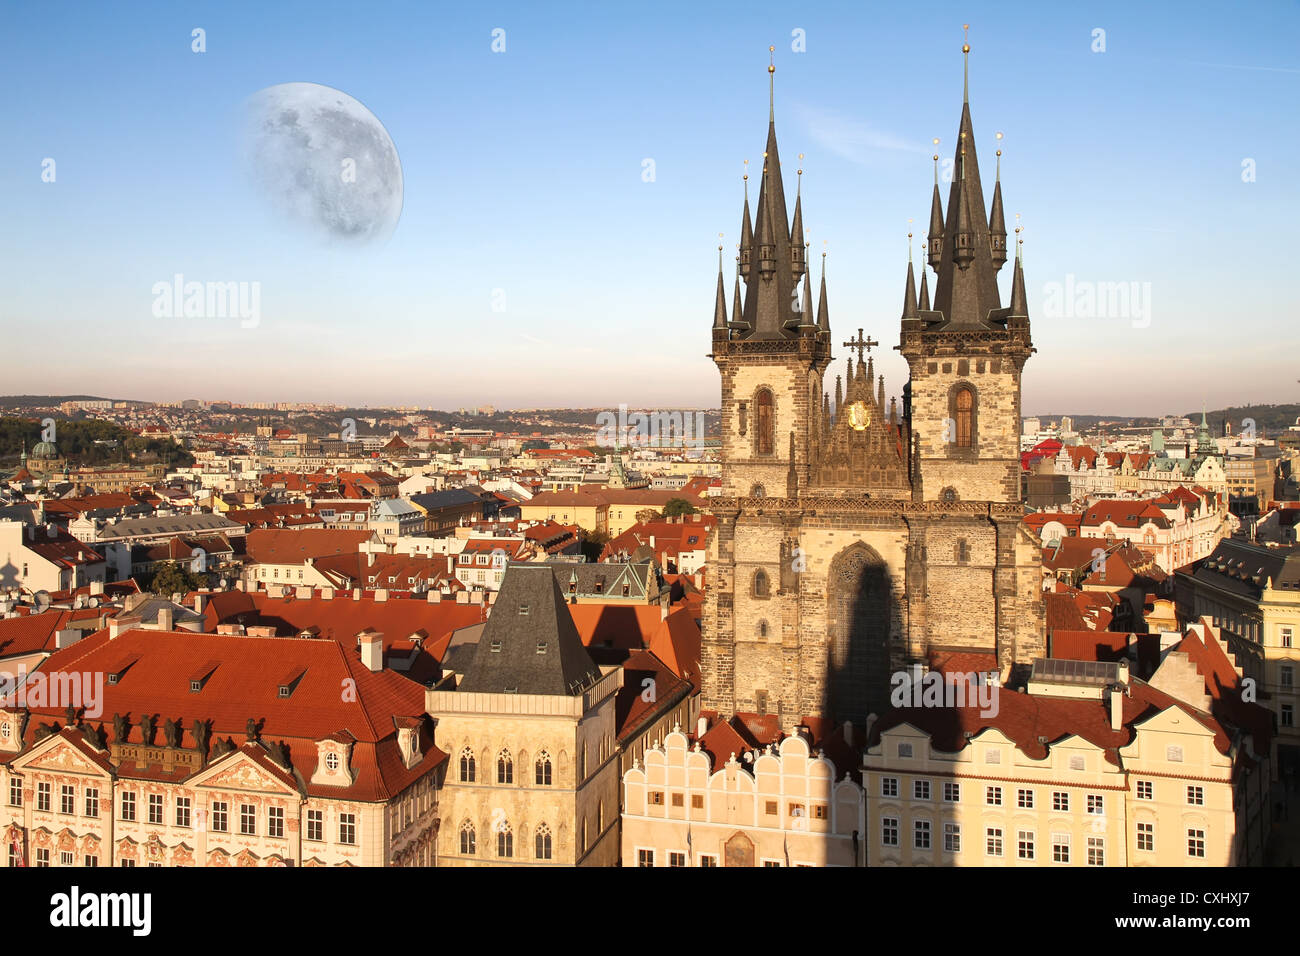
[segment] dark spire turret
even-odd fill
[[[918,311],[926,312],[931,310],[929,291],[927,281],[927,272],[923,265],[922,272],[922,277],[919,296]]]
[[[723,246],[719,244],[719,263],[715,309],[715,317],[713,325],[714,330],[726,330],[727,324],[727,314],[723,272],[722,250]]]
[[[909,253],[905,289],[905,296],[902,317],[904,321],[918,318],[917,296],[910,243],[912,235],[909,231]]]
[[[740,249],[740,275],[748,281],[750,276],[753,250],[753,233],[748,196],[748,176],[747,171],[744,176],[744,188],[745,192]]]
[[[1007,236],[1000,183],[1000,158],[1003,152],[999,148],[996,152],[997,162],[995,177],[995,188],[991,207],[989,232],[991,257],[995,271],[1000,271],[1007,258]],[[1002,135],[999,131],[996,135],[1000,139]]]
[[[1027,301],[1023,273],[1022,250],[1021,244],[1024,240],[1017,240],[1017,252],[1014,267],[1011,296],[1008,312],[1008,318],[1018,318],[1028,321]]]
[[[826,253],[822,252],[822,270],[819,297],[817,320],[819,332],[829,338],[830,333],[826,280]]]
[[[927,238],[927,248],[928,264],[933,268],[938,269],[941,262],[944,242],[944,222],[939,189],[938,155],[936,152],[933,156],[934,166],[934,182],[930,220]],[[935,144],[939,143],[936,138]]]
[[[796,278],[807,275],[806,251],[801,206],[801,181],[802,171],[800,167],[797,171],[797,188],[796,203],[793,222],[790,235],[790,255],[792,272]]]

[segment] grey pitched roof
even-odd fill
[[[605,596],[623,597],[623,584],[629,585],[627,597],[647,601],[651,593],[658,594],[659,586],[653,575],[653,556],[643,560],[624,563],[595,563],[547,562],[544,566],[552,569],[555,581],[563,596],[575,595],[579,598]]]
[[[509,564],[488,621],[457,690],[469,693],[509,693],[574,696],[584,691],[600,678],[600,671],[587,652],[570,615],[552,569],[545,564]]]
[[[480,500],[479,494],[460,488],[454,488],[445,490],[412,495],[409,500],[426,509],[437,509],[474,503]]]
[[[1232,539],[1222,539],[1212,554],[1201,562],[1192,576],[1215,587],[1255,599],[1259,598],[1265,586],[1271,581],[1275,588],[1287,590],[1300,590],[1300,546],[1270,548]]]

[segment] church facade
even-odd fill
[[[964,97],[945,213],[936,172],[920,288],[909,260],[896,346],[910,366],[901,397],[889,399],[870,350],[880,344],[860,329],[846,337],[847,363],[834,363],[824,258],[815,312],[799,193],[789,220],[772,109],[754,215],[746,186],[737,274],[730,313],[720,263],[710,356],[721,373],[723,494],[712,503],[719,522],[708,560],[713,573],[704,611],[702,660],[704,709],[778,714],[788,731],[805,715],[858,722],[888,706],[890,675],[943,651],[994,655],[1004,678],[1044,652],[1038,541],[1022,524],[1019,448],[1022,370],[1033,350],[1020,254],[1014,258],[1008,306],[1002,304],[996,276],[1009,257],[1000,183],[995,180],[991,210],[985,208],[968,99]],[[936,273],[932,302],[926,264]]]

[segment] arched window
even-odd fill
[[[769,628],[767,620],[759,620],[757,628],[759,638],[766,638],[768,635]]]
[[[460,760],[460,782],[475,782],[475,758],[471,749],[467,747],[462,752]]]
[[[755,484],[750,491],[750,497],[759,498],[765,498],[765,487],[761,484]]]
[[[767,389],[760,389],[756,396],[755,449],[757,455],[770,455],[774,453],[774,431],[775,427],[774,414],[774,406],[772,392]]]
[[[543,750],[536,759],[535,768],[535,784],[538,786],[551,786],[552,782],[552,763],[548,754]]]
[[[509,751],[504,749],[498,754],[497,771],[497,780],[498,784],[513,784],[513,762]]]
[[[958,501],[958,496],[955,490],[951,487],[945,487],[940,494],[940,501],[944,503],[954,503]]]
[[[754,597],[761,598],[765,598],[769,596],[770,592],[770,586],[768,576],[764,570],[760,569],[754,573],[752,584],[753,589],[752,592]]]
[[[969,387],[963,386],[957,389],[954,396],[954,417],[955,421],[954,438],[954,445],[965,448],[972,447],[974,443],[974,415],[975,397],[973,391]]]
[[[460,853],[463,855],[474,855],[476,852],[476,833],[475,828],[471,822],[467,819],[462,824],[460,831]]]
[[[552,857],[552,840],[550,828],[545,824],[540,824],[537,829],[535,836],[535,857],[540,860],[550,860]]]
[[[496,836],[497,838],[497,856],[503,858],[509,858],[513,856],[513,836],[511,828],[508,823],[503,821],[498,827]]]

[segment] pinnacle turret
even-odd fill
[[[714,330],[725,330],[727,326],[727,312],[723,273],[722,248],[721,244],[719,248],[719,262],[715,309],[715,317],[713,325]]]

